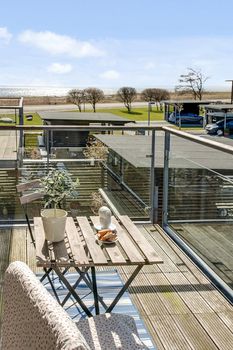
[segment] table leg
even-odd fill
[[[61,272],[58,267],[54,267],[54,271],[56,272],[58,276],[65,285],[71,294],[75,299],[86,314],[88,317],[92,317],[93,316],[92,314],[86,306],[73,288],[65,277]]]
[[[142,269],[143,265],[138,265],[132,274],[126,282],[111,304],[110,305],[106,310],[106,313],[110,313],[116,305],[118,301],[119,301],[121,297],[127,289],[131,283],[135,278],[141,269]]]
[[[46,270],[45,274],[41,277],[40,282],[44,282],[42,281],[47,277],[47,273],[48,275],[52,270],[52,268],[49,268],[48,270],[45,268],[43,268],[44,272]]]
[[[99,308],[98,295],[96,279],[96,274],[95,267],[92,266],[91,269],[92,276],[93,290],[94,300],[96,315],[100,314],[99,313]]]
[[[85,275],[87,272],[89,268],[90,267],[86,268],[85,267],[84,271],[80,271],[82,270],[78,269],[79,271],[77,272],[81,275],[80,276],[73,286],[71,287],[75,290],[83,278],[85,281]],[[68,292],[68,293],[64,299],[61,305],[64,306],[67,301],[71,295],[71,292]]]
[[[54,269],[50,268],[47,270],[46,268],[42,269],[45,271],[45,275],[41,278],[41,281],[43,281],[43,278],[44,276],[47,277],[52,289],[55,296],[59,304],[60,304],[60,301],[55,288],[49,275],[49,273]]]
[[[93,283],[89,276],[88,272],[86,275],[83,276],[83,278],[84,282],[85,282],[92,292],[93,292]],[[101,296],[97,294],[98,301],[99,301],[104,308],[106,310],[108,307],[103,300],[103,296],[102,298]],[[77,267],[75,268],[78,273],[81,273],[80,269]],[[87,278],[86,276],[87,275]]]

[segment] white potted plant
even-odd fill
[[[64,239],[65,228],[67,215],[67,211],[61,209],[61,206],[67,196],[69,197],[76,198],[78,194],[77,190],[79,185],[79,181],[78,177],[74,183],[72,179],[70,173],[63,169],[52,169],[46,176],[42,178],[41,182],[42,186],[42,191],[44,195],[45,201],[45,209],[42,210],[41,213],[45,234],[45,238],[49,241],[58,242]]]

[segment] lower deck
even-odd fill
[[[147,238],[164,262],[163,264],[144,267],[133,282],[129,289],[133,303],[138,309],[158,349],[221,349],[228,350],[232,349],[233,339],[233,308],[228,302],[216,289],[203,274],[184,254],[159,227],[160,226],[146,225],[138,225],[141,231]],[[10,261],[18,260],[26,262],[34,272],[40,272],[36,265],[34,248],[30,241],[29,231],[24,227],[18,228],[0,230],[0,276],[2,285],[4,272]],[[122,279],[126,279],[133,267],[122,267],[117,269]]]
[[[175,230],[182,239],[200,256],[221,279],[233,289],[233,258],[232,260],[233,252],[233,223],[215,223],[208,223],[204,224],[200,223],[190,224],[191,223],[181,224],[174,224],[172,225]]]

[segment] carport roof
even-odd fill
[[[209,147],[186,140],[176,136],[171,135],[171,146],[169,166],[173,168],[193,168],[198,169],[202,168],[217,169],[233,169],[233,156],[224,152],[212,149]],[[135,135],[137,136],[123,135],[97,135],[97,138],[136,168],[149,168],[151,165],[151,136],[143,136]],[[164,164],[164,135],[162,134],[156,136],[156,141],[155,148],[156,156],[155,167],[159,168],[163,168]],[[233,144],[233,140],[229,140],[228,144]]]
[[[134,121],[115,115],[111,113],[97,113],[81,112],[62,111],[57,112],[41,111],[43,112],[39,112],[39,114],[42,119],[42,120],[49,121],[68,121],[77,122],[77,124],[82,123],[105,123],[118,124],[123,125],[130,122],[134,122]]]
[[[162,100],[164,101],[160,101],[166,104],[199,104],[197,105],[204,104],[208,104],[213,102],[213,99],[212,101],[206,100]]]
[[[228,110],[232,110],[233,108],[233,104],[211,104],[207,105],[202,106],[207,109],[215,110],[219,111],[223,110],[221,111]]]

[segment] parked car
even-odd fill
[[[178,125],[179,123],[179,118],[181,118],[181,124],[203,124],[203,117],[196,114],[191,113],[187,113],[183,114],[181,113],[180,117],[179,114],[176,115],[172,112],[169,117],[169,121]]]
[[[224,119],[221,120],[215,123],[209,124],[206,125],[205,129],[208,134],[212,134],[212,135],[216,134],[219,135],[223,135],[224,131]],[[229,133],[233,133],[233,118],[229,119],[227,119],[226,124],[226,129],[230,130],[229,131]]]

